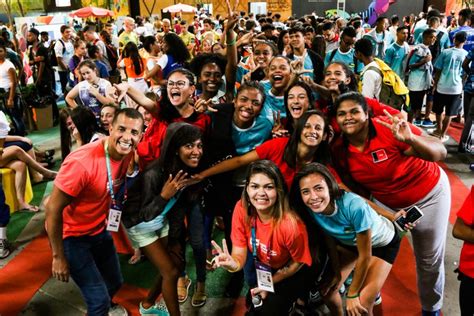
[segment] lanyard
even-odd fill
[[[106,159],[106,163],[108,182],[108,187],[110,196],[112,200],[112,204],[113,206],[117,206],[114,192],[113,187],[112,168],[111,170],[110,159],[108,149],[108,140],[106,140],[104,146]],[[125,187],[124,192],[123,201],[127,201],[127,189],[126,176],[125,179]]]
[[[252,221],[251,233],[252,253],[253,257],[257,262],[257,254],[256,235],[256,219],[255,217]],[[272,238],[273,233],[271,233],[269,237],[270,237],[268,242],[266,254],[267,258],[267,264],[270,265],[271,254],[271,250]]]

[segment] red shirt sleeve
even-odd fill
[[[249,236],[246,227],[244,214],[245,210],[242,206],[240,199],[235,206],[232,219],[232,226],[231,235],[232,245],[237,247],[244,248],[248,248],[248,242]]]
[[[62,164],[54,183],[59,189],[68,195],[76,198],[87,185],[89,177],[86,169],[80,162],[75,159],[66,159]]]
[[[369,98],[365,98],[370,109],[371,107],[373,115],[374,116],[385,116],[384,110],[386,110],[389,114],[394,115],[398,114],[401,112],[399,110],[395,109],[394,108],[379,102],[377,99]]]
[[[269,140],[258,146],[255,149],[260,159],[267,159],[272,160],[271,157],[277,157],[282,156],[282,152],[284,152],[286,146],[289,140],[289,138],[284,137],[282,138],[277,138]]]

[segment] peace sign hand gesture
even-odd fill
[[[223,267],[227,270],[235,272],[236,271],[240,269],[240,265],[239,264],[229,253],[227,245],[225,239],[223,239],[222,242],[223,245],[222,248],[213,240],[211,242],[214,248],[217,250],[218,254],[212,261],[213,261],[213,268]]]
[[[413,134],[407,121],[400,118],[392,116],[387,110],[384,110],[385,115],[391,120],[391,124],[377,119],[377,122],[386,127],[391,129],[393,136],[399,141],[407,143],[413,139]]]

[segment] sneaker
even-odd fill
[[[10,247],[8,241],[5,239],[0,239],[0,259],[2,259],[7,258],[10,254]]]
[[[436,124],[429,119],[426,119],[422,121],[421,126],[421,127],[426,128],[431,128],[436,126]]]
[[[151,315],[168,316],[170,315],[168,311],[166,306],[163,301],[159,302],[152,306],[147,309],[142,306],[142,303],[140,303],[139,308],[140,315]]]
[[[314,292],[310,291],[309,294],[308,304],[312,304],[316,305],[321,302],[322,302],[322,296],[321,296],[319,291]]]
[[[122,306],[118,304],[115,304],[109,309],[108,314],[110,316],[128,316],[128,313],[126,309]]]
[[[382,303],[382,299],[381,292],[378,292],[377,296],[376,297],[374,302],[374,306],[380,305]]]
[[[448,135],[444,135],[441,139],[442,144],[443,143],[447,143],[445,142],[449,141],[450,137]]]
[[[415,119],[413,122],[414,125],[417,126],[422,126],[422,122],[421,119]]]

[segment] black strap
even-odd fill
[[[63,40],[61,39],[59,39],[59,43],[60,41],[63,47],[62,54],[64,54],[66,50],[65,44]]]
[[[331,53],[329,57],[329,61],[328,64],[332,62],[330,61],[332,61],[334,57],[337,52],[338,48],[334,49]]]

